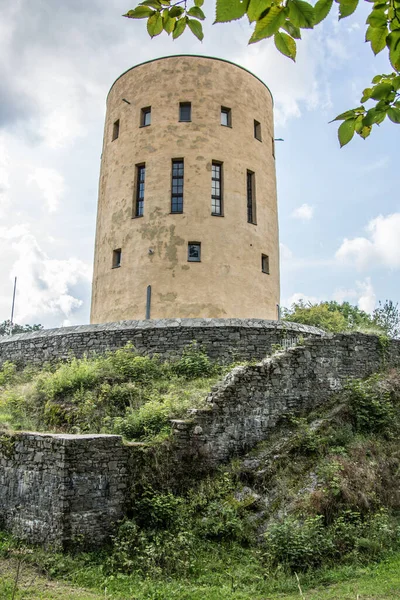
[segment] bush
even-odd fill
[[[365,380],[357,380],[349,382],[346,387],[351,419],[356,430],[360,432],[367,433],[376,432],[374,433],[390,432],[398,419],[398,412],[393,404],[391,391],[385,388],[381,384],[383,379],[382,375],[375,375]]]
[[[190,379],[212,376],[218,372],[218,366],[212,363],[204,351],[198,346],[196,342],[194,342],[185,348],[180,359],[171,365],[172,371],[178,375]]]

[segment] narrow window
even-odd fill
[[[261,125],[259,121],[254,120],[254,136],[257,140],[262,141],[261,134]]]
[[[184,163],[183,159],[173,159],[172,162],[172,179],[171,202],[171,213],[183,213],[183,197],[184,175]]]
[[[119,119],[115,121],[113,125],[113,130],[112,141],[113,141],[119,137],[120,121]]]
[[[112,269],[113,268],[117,268],[121,266],[121,253],[122,255],[121,249],[117,249],[113,251]]]
[[[272,155],[275,160],[275,141],[273,137],[272,138]]]
[[[214,216],[222,216],[222,163],[212,162],[212,184],[211,207],[212,209],[211,214]]]
[[[151,125],[151,107],[146,107],[141,109],[141,127],[143,127]]]
[[[191,262],[200,262],[201,260],[201,243],[199,242],[189,242],[188,245],[188,261]]]
[[[145,179],[145,164],[136,166],[136,194],[135,213],[135,217],[143,216],[144,204]]]
[[[191,103],[189,102],[181,102],[179,106],[179,121],[184,122],[190,122],[191,120]]]
[[[261,262],[262,272],[268,274],[270,273],[269,266],[269,256],[262,254],[261,257]]]
[[[247,173],[247,219],[248,223],[256,224],[256,212],[255,189],[255,176],[254,172],[248,170]]]
[[[231,108],[221,107],[221,125],[225,126],[230,127],[232,126],[231,119]]]

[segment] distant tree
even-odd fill
[[[391,300],[386,300],[383,304],[379,302],[378,308],[375,309],[373,313],[374,322],[385,330],[389,336],[396,338],[400,338],[400,312],[398,303],[394,304]]]
[[[397,327],[399,324],[399,318],[397,308],[391,301],[387,301],[371,315],[361,310],[357,307],[347,302],[340,303],[333,301],[329,301],[314,304],[302,302],[294,303],[290,309],[283,308],[282,318],[285,320],[319,327],[327,331],[334,333],[356,331],[361,331],[379,333],[391,335],[396,328],[396,314],[397,316]]]
[[[4,320],[0,325],[0,336],[11,335],[36,331],[43,329],[43,326],[40,324],[29,325],[29,324],[24,325],[20,325],[15,323],[11,326],[11,320]]]
[[[374,125],[379,125],[386,117],[395,124],[400,124],[400,0],[366,0],[370,11],[365,24],[365,41],[370,43],[374,55],[385,50],[393,73],[376,75],[372,80],[372,84],[364,90],[358,107],[348,110],[334,119],[342,122],[338,131],[340,146],[347,144],[356,133],[364,139],[368,137]],[[297,40],[301,39],[302,30],[309,30],[318,26],[328,15],[333,7],[338,5],[339,20],[349,16],[355,12],[359,5],[366,5],[358,0],[318,0],[314,5],[302,0],[216,0],[215,23],[231,22],[245,17],[255,27],[249,42],[251,44],[267,38],[273,38],[277,50],[292,60],[296,60]],[[206,16],[202,9],[205,0],[143,0],[133,9],[128,11],[124,16],[133,19],[147,19],[147,30],[151,38],[165,32],[176,40],[188,27],[199,40],[203,39],[202,22]],[[373,106],[364,106],[369,102],[373,102]]]

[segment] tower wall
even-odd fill
[[[251,73],[229,62],[204,57],[174,56],[149,62],[135,67],[123,74],[113,85],[108,96],[99,191],[91,319],[92,323],[145,318],[147,289],[151,285],[151,318],[204,317],[276,319],[279,300],[279,256],[275,166],[273,151],[273,114],[272,97],[267,87]],[[184,182],[183,213],[171,215],[172,159],[184,159]],[[223,216],[211,216],[212,161],[223,164]],[[137,166],[146,164],[143,216],[135,216],[137,177]],[[254,172],[256,215],[256,225],[247,221],[247,171]],[[188,262],[188,242],[201,242],[201,262]],[[191,122],[179,122],[179,106],[181,102],[191,102]],[[141,126],[141,109],[151,106],[151,126]],[[221,106],[231,110],[231,126],[221,125]],[[113,267],[113,252],[121,248],[121,265]],[[269,257],[269,274],[262,272],[262,254]],[[254,120],[260,122],[262,142],[254,136]],[[118,138],[114,139],[115,123],[119,120]]]

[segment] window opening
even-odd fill
[[[261,134],[261,125],[259,121],[254,120],[254,136],[257,140],[262,141]]]
[[[120,121],[119,119],[115,121],[113,125],[113,130],[112,141],[113,141],[119,137]]]
[[[181,102],[179,106],[179,120],[182,122],[190,122],[191,120],[191,103],[189,102]]]
[[[145,181],[145,165],[139,165],[136,167],[137,171],[136,193],[136,197],[135,216],[138,217],[143,216],[144,208],[144,203]]]
[[[172,179],[171,202],[171,213],[183,213],[183,197],[184,175],[184,163],[183,159],[174,159],[172,162]]]
[[[143,127],[151,125],[151,107],[146,107],[141,109],[141,127]]]
[[[270,273],[269,266],[269,256],[267,255],[262,254],[261,257],[261,262],[262,272],[268,274]]]
[[[255,191],[255,176],[254,172],[248,170],[247,173],[247,219],[248,223],[256,224],[256,214]]]
[[[188,261],[191,262],[200,262],[201,260],[201,243],[197,242],[189,242],[188,245]]]
[[[230,127],[232,126],[231,119],[231,108],[221,107],[221,125],[225,126]]]
[[[113,257],[112,266],[113,268],[117,268],[121,266],[121,257],[122,253],[121,249],[117,249],[113,251]]]
[[[212,162],[212,193],[211,197],[212,203],[212,209],[211,213],[215,216],[222,216],[222,163]]]

